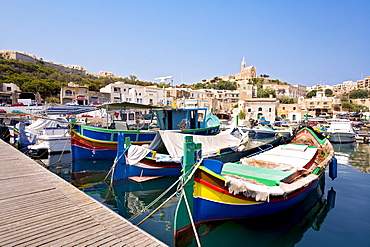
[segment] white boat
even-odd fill
[[[356,134],[353,128],[352,122],[350,120],[344,119],[328,119],[329,126],[325,133],[330,142],[337,143],[352,143],[356,141]]]
[[[70,137],[69,128],[65,128],[61,127],[55,128],[49,127],[51,128],[44,128],[37,137],[36,139],[36,143],[34,145],[30,145],[27,147],[31,150],[38,150],[47,149],[49,154],[66,153],[71,152],[71,142]]]
[[[69,129],[68,127],[69,123],[66,118],[58,117],[52,117],[48,118],[41,118],[36,120],[35,122],[28,126],[24,126],[24,124],[18,125],[19,133],[18,141],[21,148],[25,147],[29,150],[29,154],[38,153],[38,150],[47,150],[48,154],[64,153],[71,152],[71,145]]]

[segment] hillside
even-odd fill
[[[66,85],[71,82],[81,85],[88,85],[90,91],[99,91],[99,89],[111,83],[118,81],[122,81],[126,83],[146,86],[154,84],[150,82],[139,81],[135,76],[131,75],[127,78],[95,77],[82,72],[78,73],[74,72],[66,72],[60,71],[54,68],[48,67],[40,61],[36,63],[26,62],[22,62],[14,60],[7,60],[1,57],[0,58],[0,83],[13,83],[20,87],[23,92],[39,92],[42,98],[44,99],[48,97],[58,97],[62,85]]]

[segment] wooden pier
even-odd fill
[[[7,246],[166,246],[166,245],[134,225],[119,215],[81,191],[53,173],[47,170],[31,159],[0,139],[0,189],[0,246]]]

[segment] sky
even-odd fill
[[[173,85],[192,84],[208,79],[239,73],[243,56],[248,66],[255,65],[258,75],[267,74],[272,79],[277,79],[293,85],[336,85],[348,80],[357,81],[370,76],[370,0],[364,0],[223,0],[158,0],[154,1],[98,0],[65,0],[61,1],[39,0],[0,0],[1,11],[0,18],[0,50],[12,50],[24,52],[43,59],[66,65],[81,65],[89,72],[107,71],[121,77],[136,76],[139,80],[155,82],[155,78],[165,76],[173,76]]]

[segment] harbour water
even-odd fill
[[[249,219],[222,221],[201,226],[199,231],[201,246],[322,246],[370,246],[370,144],[334,144],[336,158],[338,159],[338,178],[333,181],[329,178],[327,173],[320,186],[307,198],[295,207],[277,214]],[[111,161],[72,161],[70,154],[62,155],[54,155],[42,162],[51,165],[49,169],[73,184],[95,199],[107,206],[127,219],[133,218],[132,223],[137,224],[156,208],[170,195],[174,192],[175,188],[168,192],[166,196],[157,201],[153,202],[159,195],[175,182],[177,178],[163,178],[142,183],[138,183],[127,180],[117,182],[110,186],[110,181],[102,182],[108,173]],[[174,246],[173,233],[173,226],[174,212],[178,200],[176,196],[139,226],[141,228],[170,246]],[[72,175],[73,169],[83,170],[87,165],[91,166],[91,162],[97,167],[94,171],[87,171]],[[187,240],[180,245],[188,245],[191,241]],[[196,242],[192,241],[191,246],[196,246]],[[146,208],[150,204],[154,204],[150,208]]]

